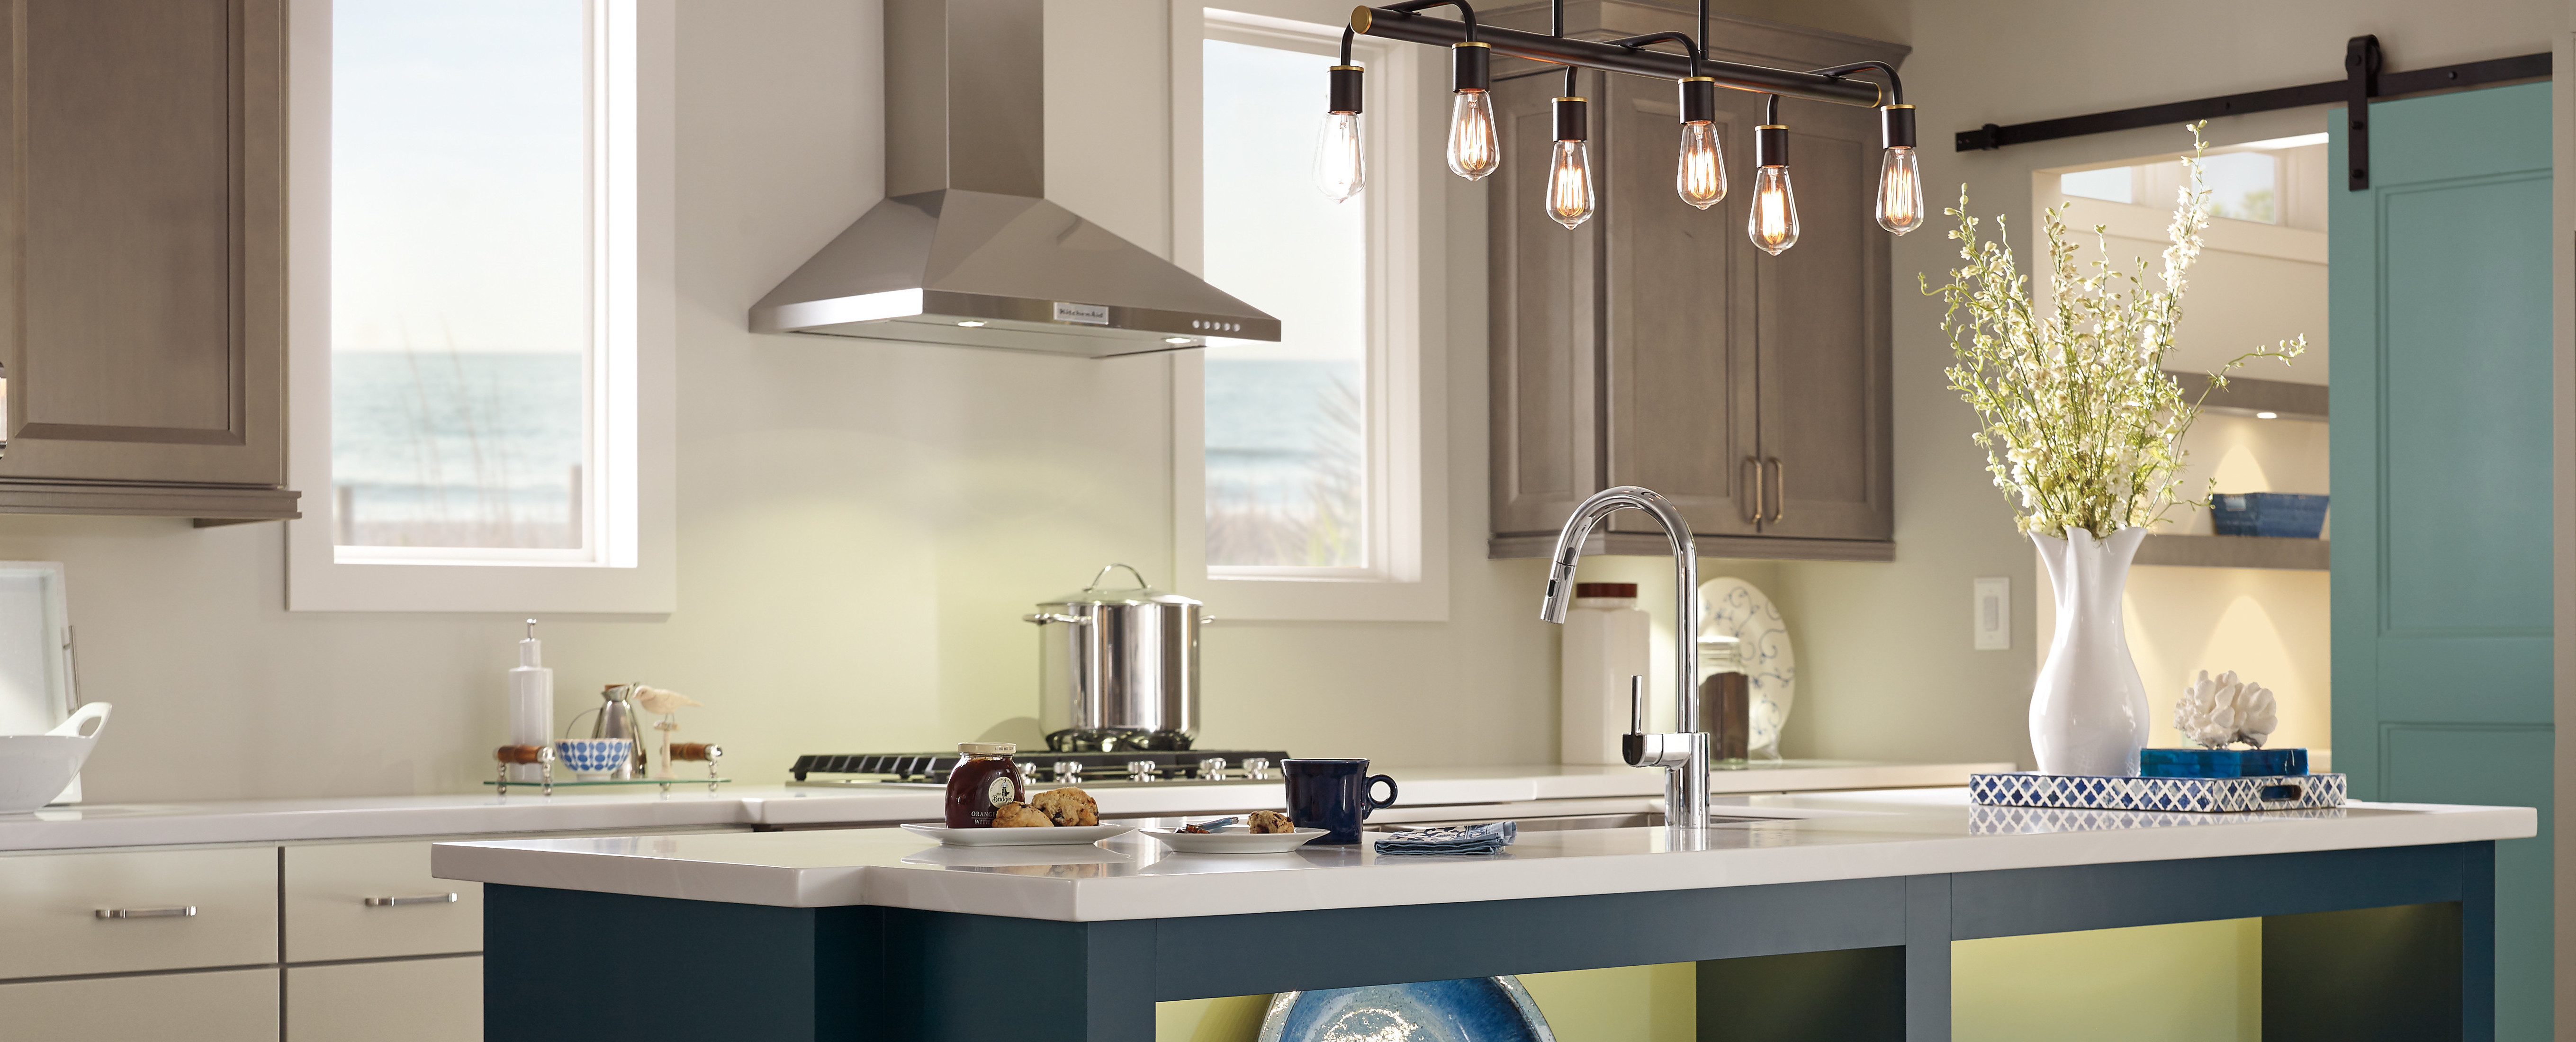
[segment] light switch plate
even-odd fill
[[[2010,581],[2008,577],[1980,577],[1973,580],[1972,613],[1975,650],[2010,650],[2010,632],[2012,614],[2010,600]]]

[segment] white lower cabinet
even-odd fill
[[[482,949],[481,884],[437,879],[430,875],[430,841],[411,841],[295,846],[284,848],[284,961],[290,963],[476,952]]]
[[[279,968],[191,972],[0,984],[0,1036],[18,1042],[279,1042]],[[479,1020],[480,995],[478,979],[474,1002]]]
[[[482,1037],[482,960],[480,955],[312,966],[286,967],[286,1039],[296,1042],[478,1042]]]
[[[278,853],[275,847],[16,855],[0,859],[0,972],[0,979],[275,964],[278,960]]]

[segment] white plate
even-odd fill
[[[1191,853],[1281,853],[1291,851],[1328,832],[1319,828],[1297,828],[1287,833],[1254,833],[1240,830],[1241,826],[1230,826],[1219,831],[1210,833],[1188,833],[1165,829],[1147,829],[1141,830],[1176,852]]]
[[[964,847],[1069,845],[1085,845],[1134,831],[1134,825],[1108,824],[1089,826],[1034,828],[952,828],[940,825],[906,823],[899,827],[918,835],[935,839],[945,846]]]
[[[1749,682],[1750,751],[1757,755],[1776,756],[1780,734],[1794,704],[1796,671],[1794,651],[1782,617],[1762,591],[1739,578],[1723,577],[1704,582],[1700,587],[1701,637],[1730,636],[1740,640]]]

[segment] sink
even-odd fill
[[[1519,833],[1651,827],[1664,825],[1665,815],[1659,811],[1551,817],[1514,817]],[[1364,826],[1364,831],[1391,832],[1415,829],[1484,824],[1503,818],[1486,817],[1441,821],[1371,824]],[[1710,820],[1715,825],[1746,823],[1775,822],[1794,819],[1772,816],[1743,816],[1713,815]]]

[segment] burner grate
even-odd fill
[[[1014,755],[1024,769],[1034,769],[1041,781],[1055,778],[1055,765],[1068,762],[1080,764],[1087,780],[1116,780],[1126,778],[1130,762],[1154,761],[1157,779],[1217,780],[1201,777],[1200,763],[1211,758],[1226,760],[1226,777],[1238,777],[1248,759],[1267,759],[1274,774],[1289,754],[1276,750],[1201,750],[1177,751],[1061,752],[1038,750]],[[798,756],[789,773],[801,783],[816,774],[885,776],[891,780],[944,783],[961,757],[957,753],[916,754],[811,754]]]

